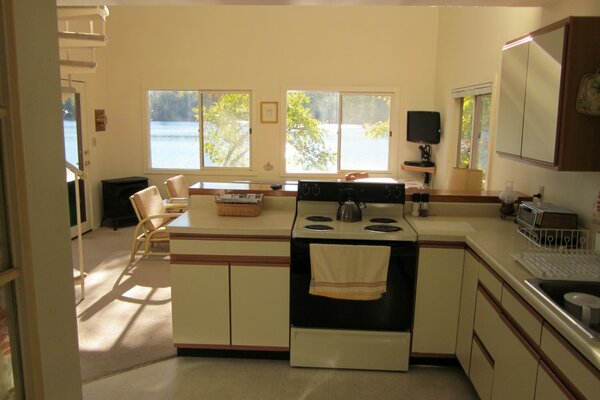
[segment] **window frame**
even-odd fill
[[[150,86],[142,89],[141,97],[142,99],[142,124],[143,134],[142,134],[144,173],[166,175],[170,174],[209,175],[215,175],[215,173],[226,176],[252,176],[256,175],[253,167],[254,137],[253,132],[254,110],[253,89],[229,89],[225,90],[217,89],[185,89],[169,87],[154,86]],[[201,94],[222,94],[229,93],[248,94],[249,98],[249,126],[248,139],[249,163],[248,167],[234,167],[204,166],[204,137],[202,123],[202,119],[198,120],[199,148],[199,168],[184,169],[170,168],[158,168],[152,167],[150,130],[151,126],[150,115],[149,93],[152,91],[178,91],[197,92],[199,95],[199,102]]]
[[[390,177],[397,173],[398,167],[399,139],[400,131],[398,128],[398,111],[396,110],[400,91],[396,88],[383,87],[348,88],[316,87],[309,87],[298,85],[298,87],[294,86],[289,86],[282,89],[281,96],[283,105],[282,110],[283,115],[280,138],[281,138],[280,155],[280,176],[288,178],[339,178],[350,172],[354,172],[358,169],[341,169],[341,124],[343,112],[342,107],[342,98],[344,95],[349,96],[390,96],[389,118],[388,165],[387,170],[371,170],[359,169],[368,173],[372,176],[379,177]],[[286,158],[287,132],[287,96],[290,91],[313,92],[326,92],[338,94],[338,115],[337,122],[338,126],[337,155],[335,163],[336,167],[336,172],[326,172],[322,173],[310,172],[288,172]]]

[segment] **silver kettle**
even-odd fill
[[[337,211],[336,219],[343,222],[356,222],[362,220],[362,211],[353,189],[346,189],[340,192],[340,198],[344,198],[347,200],[340,200],[340,204]]]

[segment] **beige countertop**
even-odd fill
[[[192,209],[177,218],[167,226],[168,233],[189,234],[228,235],[257,236],[286,236],[290,238],[294,215],[294,212],[289,210],[263,210],[259,216],[253,217],[223,216],[218,216],[215,208],[208,207],[201,209]]]
[[[527,240],[517,232],[517,225],[511,220],[503,220],[498,217],[452,217],[436,216],[423,218],[406,216],[409,222],[417,232],[420,241],[463,241],[471,248],[487,263],[546,320],[572,344],[587,359],[600,370],[600,340],[591,338],[586,334],[570,320],[555,310],[554,305],[536,292],[525,283],[525,279],[534,277],[510,255],[518,253],[527,248],[528,244]]]

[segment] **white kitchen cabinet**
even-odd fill
[[[593,117],[577,112],[576,106],[579,83],[584,75],[595,72],[600,64],[600,54],[594,46],[600,41],[600,17],[569,17],[507,43],[503,50],[503,55],[500,85],[496,150],[499,154],[544,167],[567,171],[600,171],[600,158],[596,157],[600,150],[600,144],[597,140],[597,122]]]
[[[521,156],[525,158],[542,161],[550,164],[554,163],[556,145],[561,73],[563,64],[563,52],[565,32],[565,26],[538,34],[533,37],[529,45],[528,68],[525,95],[525,106],[523,116],[523,131]]]
[[[513,400],[530,400],[534,398],[539,357],[520,334],[505,317],[501,314],[499,329],[496,333],[496,351],[493,377],[492,400],[499,400],[510,399]]]
[[[187,348],[264,351],[287,351],[289,347],[289,239],[280,237],[229,237],[225,235],[179,234],[171,238],[172,307],[173,311],[173,340],[176,347],[183,349]]]
[[[231,344],[242,346],[256,346],[289,347],[289,267],[285,265],[277,266],[255,265],[241,265],[231,264]]]
[[[456,247],[441,247],[423,244],[419,248],[419,258],[417,272],[415,311],[412,335],[412,344],[411,351],[413,355],[423,354],[430,355],[451,355],[455,354],[461,285],[463,272],[464,246]]]
[[[171,264],[172,296],[173,342],[179,345],[230,345],[229,300],[229,264],[188,265],[184,264]]]
[[[474,321],[479,263],[475,257],[470,251],[466,251],[464,259],[462,282],[460,296],[459,316],[456,341],[456,356],[467,375],[469,374],[469,368],[470,364]]]
[[[502,56],[501,75],[499,100],[498,133],[496,143],[496,151],[517,156],[521,155],[522,134],[523,126],[523,116],[525,104],[525,95],[529,46],[529,41],[522,40],[507,44],[503,50]]]

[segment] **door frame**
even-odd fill
[[[86,82],[62,79],[61,93],[69,92],[73,91],[79,95],[79,114],[77,117],[79,125],[78,135],[81,134],[81,138],[77,138],[81,145],[81,161],[83,165],[77,167],[85,172],[85,179],[81,180],[83,188],[80,185],[80,192],[84,192],[84,199],[85,221],[82,222],[82,232],[87,232],[92,230],[93,222],[93,209],[91,196],[90,173],[91,162],[90,161],[90,130],[86,98]],[[77,237],[77,228],[75,224],[70,229],[71,238]]]

